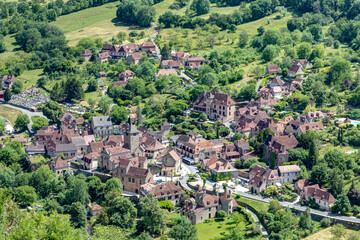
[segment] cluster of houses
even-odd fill
[[[138,64],[140,60],[144,55],[149,54],[155,57],[158,55],[156,45],[152,42],[146,42],[140,45],[136,44],[128,44],[120,46],[115,45],[111,44],[103,44],[103,46],[100,53],[97,54],[96,58],[99,63],[107,62],[111,59],[117,59],[121,62],[125,58],[127,64]],[[160,65],[161,69],[154,75],[155,80],[162,76],[177,75],[180,68],[193,69],[197,69],[205,63],[205,59],[200,57],[191,56],[189,53],[182,52],[178,52],[171,50],[170,55],[171,59],[165,60],[161,60]],[[136,77],[136,75],[133,71],[129,70],[125,70],[119,74],[119,81],[114,83],[113,86],[121,86],[127,84],[129,80]],[[84,57],[85,61],[89,61],[93,54],[89,49],[85,49],[80,55],[80,57]]]

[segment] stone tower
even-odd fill
[[[132,154],[137,148],[138,148],[140,143],[140,139],[139,132],[133,124],[129,123],[129,125],[125,133],[124,140],[125,146],[129,148]]]

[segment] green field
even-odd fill
[[[1,116],[9,120],[13,126],[15,123],[15,121],[18,115],[19,115],[22,113],[18,110],[17,110],[7,107],[0,105],[0,116]]]
[[[132,31],[145,31],[146,38],[150,37],[155,31],[150,28],[143,28],[136,26],[131,26],[117,21],[116,16],[117,4],[119,4],[115,2],[96,7],[90,8],[80,11],[59,17],[55,22],[50,23],[62,29],[65,33],[70,45],[75,45],[80,39],[85,38],[95,38],[99,37],[106,41],[110,40],[112,37],[116,36],[118,32],[123,31],[127,32]]]
[[[16,42],[14,35],[8,35],[4,37],[4,42],[6,47],[6,51],[2,53],[0,53],[0,61],[3,60],[5,60],[12,56],[14,56],[16,52],[15,52],[17,45],[15,44]]]
[[[37,80],[40,78],[43,73],[43,70],[41,69],[37,69],[33,70],[27,70],[22,73],[20,77],[19,75],[18,78],[23,84],[23,88],[24,90],[34,86],[37,84]]]

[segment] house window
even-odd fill
[[[131,182],[131,178],[129,176],[129,182]]]

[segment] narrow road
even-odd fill
[[[257,83],[256,87],[256,91],[257,93],[259,89],[262,81],[264,79],[260,79]]]
[[[246,210],[253,218],[256,223],[260,225],[261,231],[263,236],[267,239],[270,238],[267,236],[269,236],[267,231],[258,218],[255,213],[254,214],[251,210],[250,211],[247,207]]]
[[[159,32],[159,30],[156,24],[155,23],[151,23],[154,28],[155,32],[151,38],[151,42],[155,44],[157,54],[158,58],[160,55],[160,51],[158,47],[155,43],[154,41],[156,37]]]
[[[32,122],[31,118],[34,116],[38,116],[47,118],[44,116],[42,112],[33,112],[29,110],[27,110],[23,108],[18,107],[8,104],[4,103],[0,103],[2,105],[6,107],[7,107],[20,111],[24,114],[28,115],[30,119],[30,122],[28,126],[28,129],[31,130]]]

